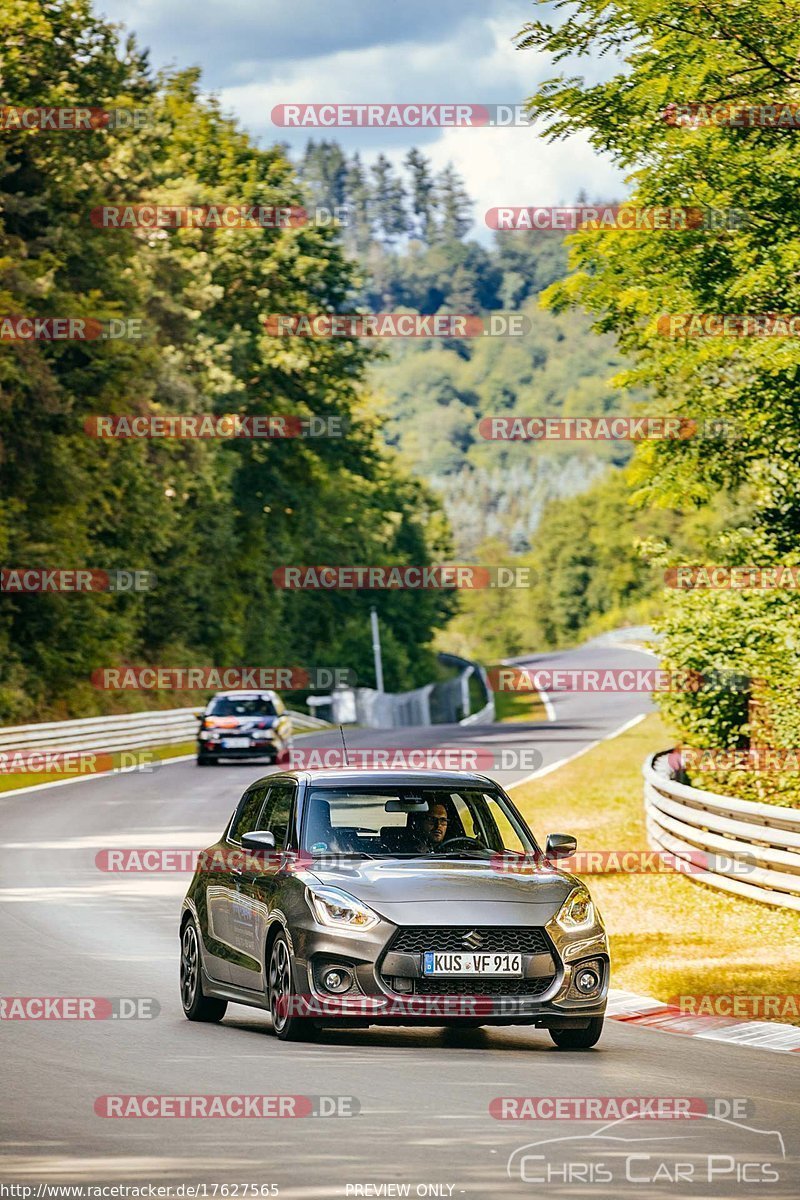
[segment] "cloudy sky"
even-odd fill
[[[619,196],[623,189],[620,174],[581,137],[548,146],[533,128],[400,130],[352,129],[292,131],[272,125],[271,110],[278,103],[453,102],[484,104],[521,103],[553,71],[547,58],[514,48],[512,37],[538,11],[531,0],[149,0],[96,0],[96,8],[111,20],[123,22],[151,52],[152,65],[202,66],[205,83],[261,144],[285,140],[296,153],[310,136],[332,137],[370,162],[381,150],[397,160],[414,144],[421,146],[437,168],[453,161],[475,200],[476,233],[481,234],[485,210],[493,206],[570,204],[582,188],[593,198]],[[590,77],[597,67],[582,61],[579,70]]]

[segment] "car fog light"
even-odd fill
[[[584,994],[589,994],[593,992],[598,988],[600,980],[598,975],[593,969],[580,969],[576,976],[575,983],[578,990]]]
[[[332,969],[325,972],[323,979],[324,986],[327,991],[335,993],[339,993],[347,991],[351,986],[352,982],[352,978],[351,974],[343,969]]]

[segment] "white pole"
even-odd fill
[[[370,611],[375,674],[377,691],[383,694],[384,688],[380,635],[376,607],[372,607]]]

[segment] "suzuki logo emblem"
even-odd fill
[[[462,941],[464,945],[469,947],[472,949],[476,949],[482,945],[484,941],[484,938],[477,929],[474,929],[463,937]]]

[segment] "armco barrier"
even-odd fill
[[[0,728],[0,752],[15,749],[38,749],[53,748],[80,751],[112,752],[151,746],[178,744],[194,740],[198,729],[197,714],[203,710],[199,708],[179,708],[170,710],[152,711],[56,722],[48,722]],[[290,710],[296,732],[305,732],[329,727],[327,723],[316,718]]]
[[[481,665],[454,655],[442,653],[437,656],[445,666],[458,668],[459,675],[401,693],[388,693],[365,687],[337,689],[328,696],[310,698],[309,703],[327,714],[333,724],[358,724],[372,728],[390,728],[447,724],[492,723],[495,717],[494,700],[485,669]],[[477,678],[483,704],[478,712],[470,713],[472,699],[469,682],[472,677]]]
[[[715,870],[691,876],[711,886],[764,903],[800,911],[800,810],[726,797],[679,783],[670,778],[667,760],[668,750],[651,756],[644,764],[644,801],[648,841],[653,848],[665,850],[687,860],[692,852],[705,851],[715,856]]]

